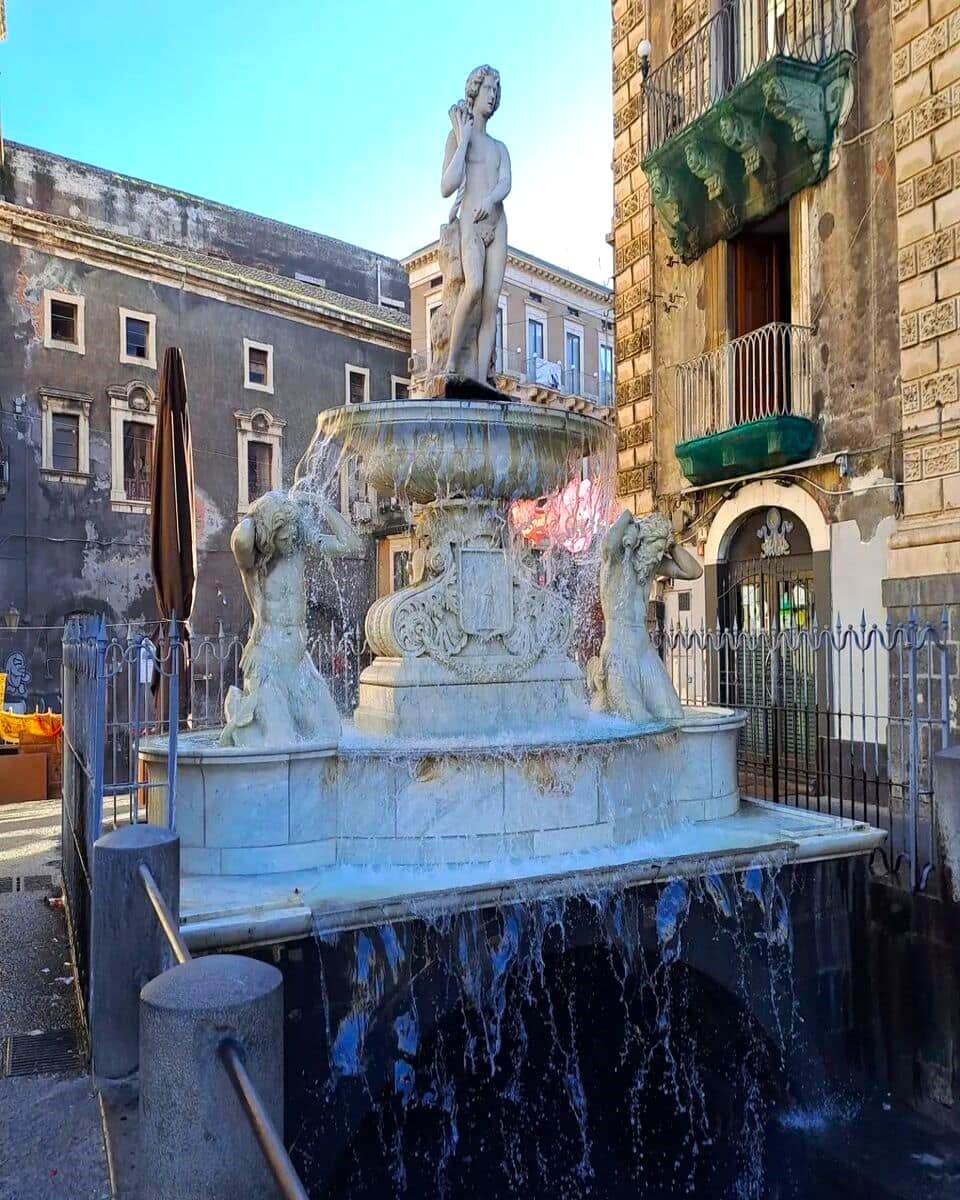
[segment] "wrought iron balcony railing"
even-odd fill
[[[771,417],[790,416],[813,419],[812,382],[812,331],[807,327],[774,322],[678,366],[678,444],[705,437]]]
[[[512,378],[523,384],[549,389],[565,395],[579,397],[600,405],[612,406],[614,399],[614,381],[612,375],[586,371],[580,367],[570,366],[538,356],[527,356],[521,351],[501,350],[497,352],[496,369],[498,374]],[[421,350],[411,356],[411,369],[414,376],[425,373],[429,365],[427,354]]]
[[[823,64],[840,51],[851,48],[845,0],[728,0],[718,12],[660,66],[651,72],[644,89],[647,116],[645,154],[651,153],[732,92],[766,62],[781,57],[813,64]]]

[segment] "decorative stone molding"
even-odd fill
[[[649,181],[652,203],[674,250],[686,262],[694,260],[719,239],[732,236],[747,223],[764,218],[787,201],[791,195],[822,179],[830,168],[830,156],[838,129],[851,102],[854,55],[843,49],[821,64],[777,56],[767,60],[728,94],[647,154],[641,165]],[[625,155],[614,164],[617,179],[630,169]]]
[[[50,388],[41,388],[39,394],[41,413],[41,471],[46,478],[63,482],[74,482],[85,483],[90,477],[89,433],[92,398],[85,394]],[[53,416],[56,412],[78,417],[78,468],[76,472],[64,471],[55,467],[53,461]]]
[[[107,388],[107,394],[110,401],[111,441],[111,506],[115,511],[128,512],[149,512],[150,504],[148,499],[129,498],[126,493],[124,469],[124,426],[130,420],[156,427],[157,418],[155,393],[150,385],[141,380],[135,380],[123,385],[114,385]]]
[[[572,629],[569,610],[557,593],[536,584],[535,568],[503,544],[503,518],[495,504],[454,501],[426,507],[418,516],[416,530],[421,547],[414,557],[414,584],[377,600],[367,613],[366,634],[371,650],[385,658],[429,658],[450,672],[460,682],[478,684],[516,681],[550,650],[564,652]]]
[[[787,535],[793,531],[794,523],[784,518],[779,508],[771,507],[767,512],[765,520],[757,530],[757,536],[761,542],[760,558],[787,557],[791,552]]]
[[[238,514],[246,514],[251,502],[249,496],[247,462],[247,448],[250,441],[267,443],[271,448],[271,488],[278,488],[282,480],[282,454],[283,432],[286,422],[273,416],[268,410],[258,408],[248,413],[238,411],[234,413],[237,427],[238,481]]]

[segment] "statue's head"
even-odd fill
[[[624,534],[624,546],[632,552],[633,564],[639,574],[644,575],[657,568],[670,547],[673,535],[671,523],[668,517],[658,511],[634,519]]]
[[[276,556],[284,556],[293,550],[299,537],[299,516],[297,507],[286,492],[270,491],[259,497],[249,509],[248,515],[254,524],[254,533],[257,553],[264,565]]]
[[[487,118],[491,117],[499,107],[501,95],[500,73],[488,65],[482,65],[475,68],[468,76],[465,87],[465,98],[470,109]]]

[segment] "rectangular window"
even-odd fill
[[[581,394],[582,387],[581,374],[581,335],[567,330],[566,337],[566,389],[569,394],[577,395]]]
[[[274,393],[274,354],[272,345],[254,342],[244,338],[243,343],[243,372],[244,388],[270,393]]]
[[[128,500],[150,501],[154,427],[148,422],[126,421],[123,427],[123,458],[124,492]]]
[[[250,440],[247,444],[248,505],[252,503],[271,489],[272,483],[272,448],[270,444],[258,441]]]
[[[402,379],[394,376],[392,379],[392,399],[397,400],[407,400],[409,397],[409,383],[406,379]]]
[[[78,345],[78,304],[63,300],[50,299],[50,335],[52,341]]]
[[[600,401],[604,404],[611,404],[613,400],[613,351],[612,346],[606,343],[600,343],[599,350],[599,381]]]
[[[412,554],[410,550],[397,550],[392,553],[392,589],[395,593],[409,585]]]
[[[79,472],[80,428],[80,416],[64,413],[54,412],[51,419],[52,436],[51,457],[51,465],[54,470],[75,473]]]
[[[351,404],[362,404],[366,399],[367,384],[368,376],[367,372],[354,369],[347,367],[347,402]]]
[[[691,594],[689,590],[678,592],[678,612],[691,612]]]
[[[260,386],[266,386],[268,377],[268,356],[266,350],[250,348],[248,358],[248,382]]]
[[[527,354],[529,359],[544,359],[544,326],[542,321],[534,318],[528,318]]]
[[[125,322],[125,352],[127,357],[146,360],[150,357],[149,350],[150,327],[147,321],[138,318],[126,317]]]

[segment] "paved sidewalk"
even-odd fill
[[[63,908],[48,901],[60,891],[60,801],[0,806],[0,1148],[0,1200],[104,1200],[111,1195],[97,1098],[83,1062],[75,1053],[82,1040]]]

